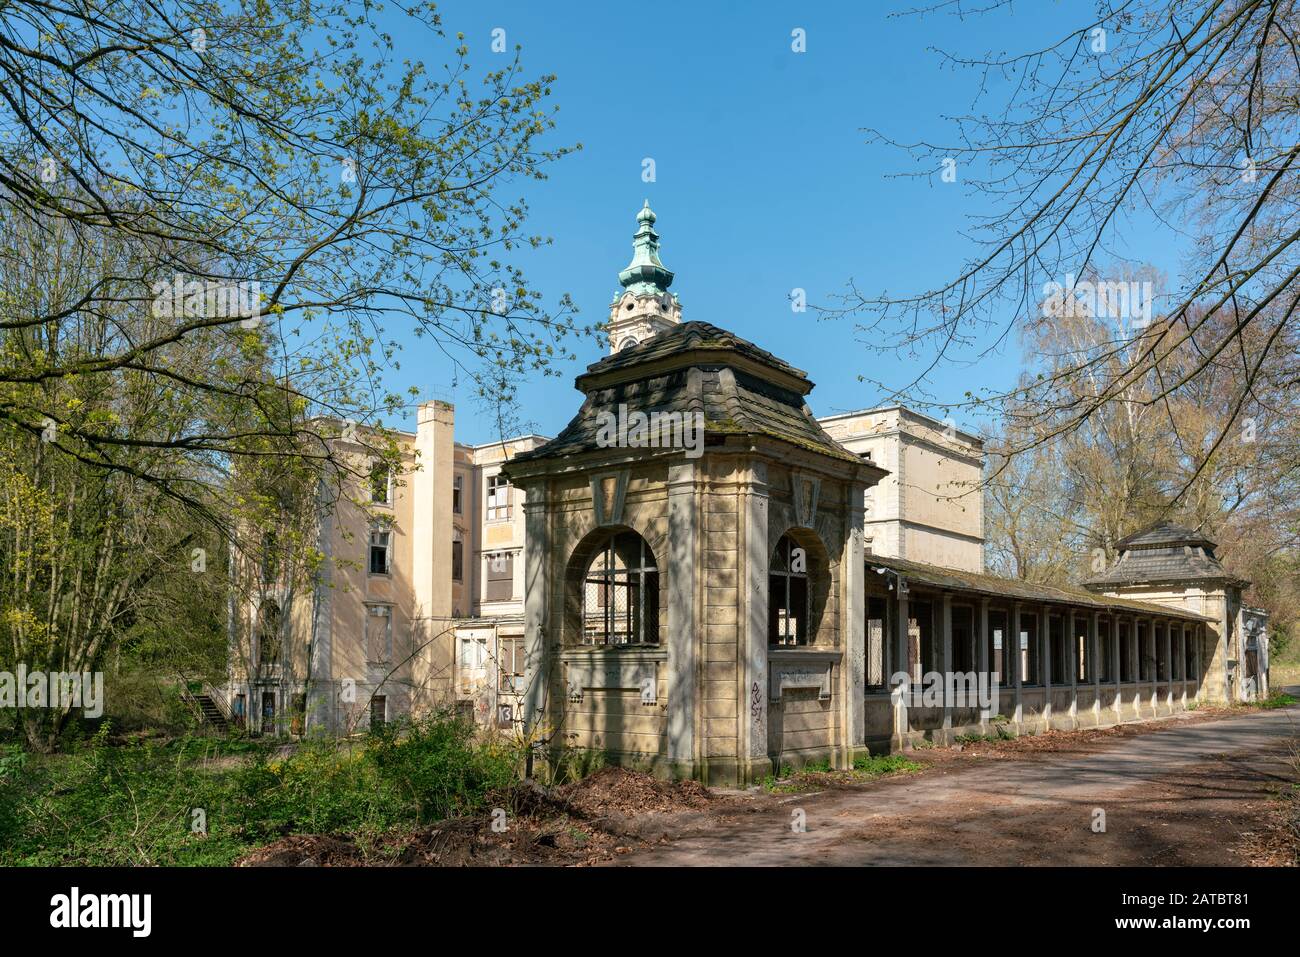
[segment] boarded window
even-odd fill
[[[514,598],[514,553],[500,552],[490,554],[485,557],[486,577],[485,600],[492,601],[510,600]]]
[[[381,663],[391,661],[391,607],[384,605],[371,605],[367,607],[366,626],[367,661]]]
[[[371,698],[369,713],[370,730],[377,731],[383,728],[386,722],[386,696],[382,695],[376,695]]]
[[[500,638],[498,652],[498,690],[503,693],[522,694],[524,689],[524,658],[522,637]]]

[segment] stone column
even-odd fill
[[[1110,620],[1112,639],[1111,657],[1112,665],[1112,675],[1115,686],[1115,694],[1113,704],[1116,724],[1120,722],[1122,718],[1121,656],[1126,651],[1120,647],[1120,625],[1118,613],[1112,613]]]
[[[844,636],[845,661],[842,667],[843,733],[842,749],[845,768],[851,768],[855,750],[865,748],[866,601],[865,597],[863,531],[865,518],[863,506],[865,486],[849,486],[845,542],[841,576],[842,612],[842,632]]]
[[[1022,605],[1020,602],[1013,602],[1011,607],[1010,640],[1012,651],[1009,659],[1005,653],[1003,659],[1010,661],[1014,690],[1014,712],[1012,718],[1017,734],[1020,733],[1023,716],[1022,691],[1023,680],[1022,669],[1022,653],[1020,641]],[[1008,641],[1004,639],[1004,650]]]
[[[947,695],[948,677],[953,670],[951,593],[945,592],[942,597],[940,620],[940,630],[941,634],[939,671],[944,677],[944,695],[942,729],[942,734],[945,745],[952,742],[952,704]]]
[[[1041,683],[1043,690],[1043,710],[1041,716],[1045,730],[1050,730],[1052,711],[1052,655],[1049,608],[1042,605],[1039,612],[1039,621],[1037,639],[1040,647],[1039,664],[1041,672]]]
[[[908,743],[908,703],[906,693],[909,681],[894,682],[894,676],[890,675],[887,679],[890,683],[894,726],[894,731],[891,749],[895,751],[904,750]],[[896,579],[896,631],[895,640],[897,651],[895,671],[911,676],[908,661],[908,623],[909,619],[908,598],[902,591],[902,579],[900,575]]]
[[[695,598],[699,593],[697,569],[697,549],[701,540],[696,463],[688,461],[670,466],[668,478],[668,566],[664,571],[667,581],[666,640],[668,681],[667,696],[667,754],[676,774],[695,777],[700,772],[696,741],[698,659],[701,642]]]
[[[1075,730],[1078,726],[1077,715],[1077,698],[1079,671],[1078,658],[1078,645],[1075,626],[1075,609],[1072,607],[1066,610],[1062,625],[1066,648],[1068,652],[1065,671],[1070,684],[1070,702],[1068,714],[1070,728]]]
[[[532,486],[524,502],[525,529],[524,562],[525,589],[524,600],[525,631],[524,638],[525,661],[524,676],[525,681],[523,722],[526,737],[540,723],[545,723],[550,687],[553,682],[552,657],[547,649],[551,583],[550,564],[552,545],[547,511],[549,490],[545,481]],[[559,640],[558,632],[549,639]]]
[[[1150,650],[1150,695],[1153,718],[1156,714],[1158,694],[1158,663],[1156,659],[1156,644],[1155,627],[1156,621],[1154,617],[1148,617],[1148,623],[1146,644]]]
[[[987,675],[991,697],[990,710],[980,709],[980,734],[986,734],[990,715],[996,713],[999,706],[997,691],[999,687],[992,680],[990,656],[989,607],[990,598],[980,598],[976,644],[976,658],[977,680],[983,680]]]
[[[1090,613],[1088,637],[1088,658],[1091,672],[1090,677],[1093,688],[1093,726],[1099,725],[1101,707],[1100,702],[1101,680],[1101,646],[1099,624],[1100,613],[1095,610]]]
[[[1173,634],[1174,628],[1174,622],[1165,622],[1165,705],[1170,711],[1174,711],[1174,638]]]
[[[742,658],[739,669],[744,678],[741,701],[746,704],[739,710],[742,735],[741,776],[749,782],[771,771],[768,760],[767,731],[768,685],[768,643],[767,628],[768,606],[768,522],[769,500],[766,465],[760,461],[751,464],[750,482],[740,495],[740,519],[743,525],[745,555],[743,588],[745,615],[740,624]]]

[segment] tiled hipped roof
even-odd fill
[[[603,413],[618,414],[622,405],[629,412],[703,414],[706,439],[733,434],[765,436],[860,466],[862,460],[829,437],[817,422],[802,398],[813,386],[803,372],[744,339],[705,322],[685,322],[594,364],[574,384],[588,396],[576,416],[553,440],[512,460],[518,464],[599,450]]]
[[[1188,581],[1220,582],[1244,587],[1249,583],[1228,574],[1214,553],[1215,544],[1201,533],[1169,522],[1162,522],[1151,528],[1123,539],[1118,544],[1121,554],[1117,562],[1107,570],[1084,583],[1085,587],[1096,590],[1151,583],[1164,583]]]

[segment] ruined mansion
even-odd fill
[[[1246,583],[1224,571],[1212,541],[1196,531],[1166,523],[1127,538],[1117,563],[1080,586],[1057,589],[984,573],[981,442],[977,436],[898,405],[816,419],[807,403],[814,386],[805,373],[729,330],[683,318],[648,205],[638,215],[632,256],[609,314],[610,353],[576,378],[581,400],[571,422],[553,439],[529,434],[476,446],[455,441],[453,407],[437,400],[420,406],[414,433],[399,433],[404,467],[371,486],[366,508],[345,503],[323,520],[317,534],[325,562],[309,592],[284,596],[271,579],[254,600],[236,607],[228,682],[205,693],[226,720],[269,733],[348,733],[405,716],[452,708],[544,747],[597,749],[614,761],[715,783],[752,783],[782,765],[824,760],[846,767],[857,752],[898,750],[1000,727],[1013,734],[1111,725],[1170,714],[1195,704],[1237,702],[1268,690],[1264,619],[1241,602]],[[610,441],[611,409],[700,427],[692,441]],[[917,695],[930,674],[984,676],[980,694]]]

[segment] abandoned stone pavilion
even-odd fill
[[[1108,573],[1082,587],[1045,587],[982,574],[982,527],[960,537],[973,542],[975,559],[952,559],[953,568],[909,556],[907,528],[883,555],[867,540],[871,494],[889,485],[891,468],[830,435],[833,422],[814,418],[805,400],[814,387],[805,373],[731,332],[704,322],[682,322],[646,208],[633,262],[620,278],[627,291],[612,307],[613,354],[590,366],[575,382],[585,400],[558,437],[509,461],[504,471],[524,493],[525,724],[553,746],[598,749],[614,761],[714,783],[752,782],[778,766],[826,759],[843,768],[862,751],[888,751],[1002,727],[1015,734],[1110,725],[1171,714],[1198,702],[1226,703],[1265,690],[1266,657],[1243,668],[1243,583],[1223,572],[1210,541],[1190,530],[1166,524],[1122,543],[1123,557]],[[901,673],[918,685],[930,673],[997,674],[991,700],[929,699],[902,693]],[[610,415],[659,414],[662,431],[609,440]],[[979,452],[944,443],[942,423],[925,445],[936,464]],[[701,422],[702,442],[693,443],[668,429]]]

